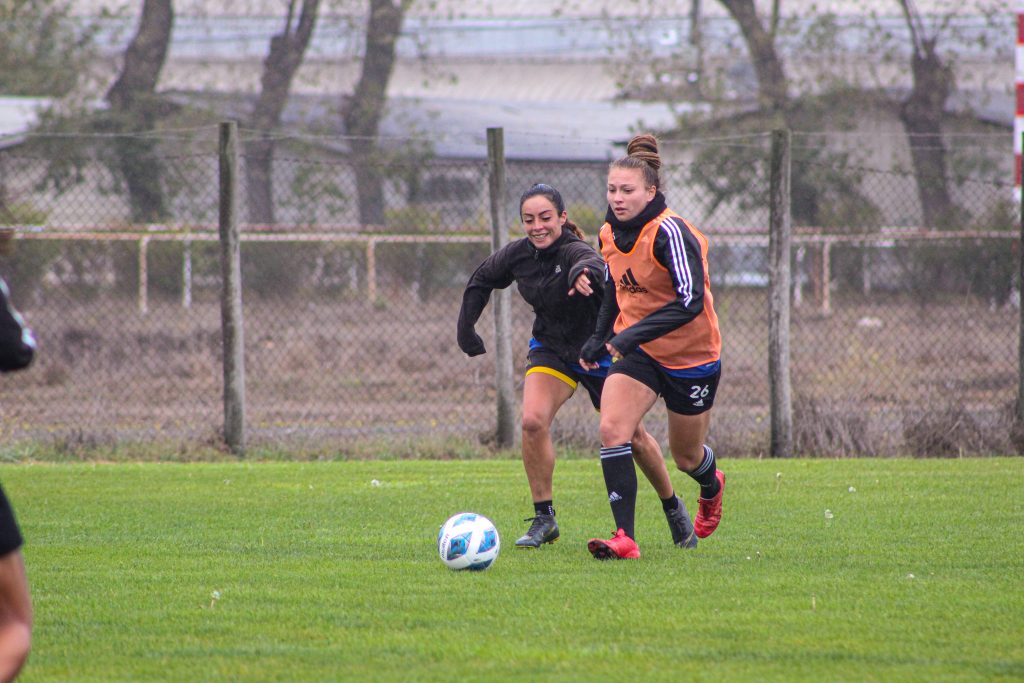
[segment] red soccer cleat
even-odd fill
[[[595,559],[605,560],[610,559],[638,559],[641,553],[635,541],[625,534],[624,530],[620,528],[615,533],[610,540],[592,539],[588,540],[588,549]]]
[[[711,535],[717,528],[721,520],[722,510],[722,501],[725,483],[725,474],[720,470],[716,470],[715,474],[720,484],[720,489],[717,495],[712,499],[698,498],[698,512],[694,521],[695,534],[700,538],[705,538]]]

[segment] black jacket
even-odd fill
[[[7,372],[24,368],[30,364],[34,356],[36,342],[31,332],[25,325],[21,317],[9,303],[9,293],[5,282],[0,278],[0,372]]]
[[[475,331],[475,326],[494,289],[504,289],[515,281],[521,295],[534,311],[533,337],[565,361],[574,363],[578,360],[580,348],[593,332],[597,314],[600,308],[604,265],[600,255],[587,243],[565,229],[560,238],[548,248],[539,251],[526,237],[513,241],[485,259],[472,275],[466,287],[458,320],[458,343],[461,350],[473,357],[486,352],[483,341]],[[568,295],[570,287],[586,267],[595,291],[591,296]]]

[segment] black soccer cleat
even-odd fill
[[[542,544],[555,542],[559,537],[560,533],[554,515],[549,515],[541,514],[532,518],[528,518],[523,521],[533,521],[527,533],[515,541],[515,547],[531,549],[539,548]]]
[[[678,547],[687,549],[691,549],[697,547],[698,539],[694,527],[686,507],[682,500],[677,498],[678,503],[676,508],[665,512],[666,518],[670,528],[674,544]]]

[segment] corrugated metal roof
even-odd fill
[[[418,63],[398,62],[388,85],[388,97],[460,99],[473,100],[574,102],[584,100],[612,100],[621,92],[613,70],[601,62],[580,63],[524,62],[477,62],[453,63],[432,67]],[[259,92],[262,66],[257,60],[243,63],[204,63],[200,69],[193,62],[170,62],[161,73],[160,90],[198,90],[248,92]],[[310,63],[302,67],[293,84],[292,93],[299,95],[340,96],[353,91],[359,77],[360,65],[355,63],[337,64]]]
[[[385,129],[420,131],[431,140],[438,156],[453,158],[486,158],[486,128],[495,127],[504,129],[505,153],[508,159],[556,161],[605,161],[623,154],[615,144],[626,140],[640,127],[661,131],[675,128],[678,116],[665,104],[630,102],[518,102],[493,100],[399,99],[389,101],[389,112],[385,121]]]
[[[503,128],[506,157],[516,160],[559,161],[607,161],[621,154],[623,150],[617,146],[639,129],[661,131],[674,129],[678,115],[666,104],[626,102],[531,102],[391,97],[388,101],[380,132],[383,144],[397,147],[410,142],[425,142],[440,158],[487,159],[486,130],[492,127]],[[317,135],[316,142],[325,147],[346,151],[348,147],[338,109],[340,98],[292,95],[284,111],[282,128],[290,134],[302,135],[308,131],[326,131],[327,135]],[[221,117],[244,120],[252,110],[255,94],[177,92],[166,94],[176,101],[207,108]]]

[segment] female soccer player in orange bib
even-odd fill
[[[701,485],[694,531],[700,539],[709,536],[720,524],[725,476],[716,466],[715,455],[705,441],[720,375],[721,339],[708,276],[707,238],[668,206],[660,188],[658,143],[654,136],[645,133],[630,140],[626,156],[611,163],[607,179],[608,213],[600,234],[601,253],[605,262],[605,292],[594,335],[582,346],[580,364],[589,369],[602,354],[610,352],[613,362],[602,391],[600,415],[601,463],[616,530],[610,539],[590,539],[587,547],[596,559],[637,559],[641,554],[634,538],[634,515],[637,485],[630,436],[660,396],[667,406],[669,443],[675,465]]]

